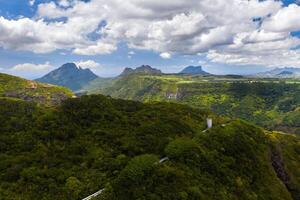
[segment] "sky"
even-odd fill
[[[35,79],[68,62],[74,62],[83,68],[90,68],[100,76],[107,77],[116,76],[126,67],[134,68],[144,64],[158,68],[167,73],[179,72],[183,67],[191,65],[197,66],[201,65],[206,71],[216,74],[249,74],[267,70],[277,67],[300,67],[300,0],[294,0],[163,0],[51,0],[0,0],[0,72],[11,74],[30,79]]]

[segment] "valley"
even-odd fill
[[[271,130],[277,130],[294,133],[300,133],[300,79],[257,78],[237,76],[236,75],[218,76],[171,75],[165,74],[158,75],[143,74],[134,74],[123,77],[119,77],[103,84],[98,85],[93,83],[88,87],[87,94],[102,94],[111,96],[115,98],[134,100],[144,102],[158,102],[162,101],[179,103],[202,109],[208,109],[220,115],[232,118],[240,118]]]

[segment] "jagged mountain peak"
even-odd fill
[[[37,81],[56,85],[63,86],[69,88],[74,91],[80,90],[83,86],[87,84],[91,81],[99,77],[95,74],[89,69],[88,68],[84,69],[74,63],[66,63],[57,69],[52,71],[43,77],[39,79],[37,79]]]

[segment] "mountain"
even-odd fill
[[[300,78],[300,68],[289,68],[285,67],[287,68],[276,68],[272,70],[265,72],[260,73],[253,75],[254,77],[267,78]]]
[[[76,64],[72,63],[68,63],[63,65],[59,68],[49,73],[43,77],[36,80],[37,81],[50,84],[57,85],[69,88],[73,91],[75,91],[80,90],[83,86],[87,84],[91,81],[99,77],[93,73],[90,69],[82,69],[81,67],[77,67]]]
[[[162,74],[161,70],[156,69],[151,67],[152,66],[147,65],[143,65],[135,69],[129,68],[125,68],[125,70],[121,73],[120,77],[127,76],[133,74],[140,74],[157,75]]]
[[[0,98],[7,98],[22,99],[22,100],[35,102],[42,105],[53,105],[58,104],[64,100],[73,96],[72,92],[65,88],[47,84],[43,84],[38,82],[28,80],[13,76],[5,74],[0,73]]]
[[[178,73],[181,74],[196,75],[210,75],[209,73],[205,72],[202,68],[202,66],[189,66],[185,68],[180,72]]]
[[[183,199],[278,199],[291,200],[300,198],[300,140],[299,136],[266,131],[243,121],[225,119],[205,111],[177,104],[164,103],[144,104],[136,102],[113,99],[99,95],[91,95],[67,100],[54,108],[42,108],[26,102],[18,102],[7,99],[0,99],[0,159],[0,195],[2,200],[20,199],[25,200],[71,200],[80,200],[100,190],[103,192],[95,199],[111,200],[162,199],[166,200]],[[209,115],[213,120],[213,127],[206,131],[206,119]]]

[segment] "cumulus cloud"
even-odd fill
[[[172,57],[170,53],[166,52],[162,53],[160,55],[161,58],[166,59],[170,59]]]
[[[11,68],[10,71],[19,72],[35,72],[46,71],[52,68],[53,67],[49,62],[45,62],[47,63],[41,64],[25,63],[16,65]]]
[[[238,0],[167,0],[163,1],[157,0],[129,0],[125,1],[115,0],[92,0],[88,1],[68,0],[58,0],[39,4],[36,15],[32,18],[10,19],[0,17],[0,47],[7,49],[24,50],[40,53],[46,53],[62,49],[81,55],[88,55],[109,54],[116,51],[120,42],[126,43],[130,49],[140,49],[158,52],[162,58],[169,59],[172,54],[191,55],[205,55],[213,62],[219,62],[237,64],[258,64],[271,65],[275,60],[269,58],[277,56],[279,64],[288,65],[299,65],[296,59],[300,52],[294,49],[299,46],[299,38],[291,36],[291,32],[300,30],[299,19],[300,6],[294,3],[285,8],[280,0],[252,0],[248,1]],[[294,55],[294,59],[287,56]]]
[[[93,60],[85,60],[87,61],[83,61],[75,62],[76,65],[84,69],[89,68],[89,69],[100,68],[101,66],[101,65]]]
[[[63,7],[67,7],[71,6],[71,1],[67,0],[59,0],[58,3],[59,6]]]
[[[7,69],[5,69],[1,70],[5,73],[12,74],[18,76],[25,77],[31,79],[39,78],[40,77],[52,70],[54,69],[54,65],[53,67],[50,62],[47,61],[47,62],[39,64],[35,63],[24,63],[18,64]]]
[[[35,0],[29,0],[29,5],[32,6],[35,4]]]
[[[263,25],[263,28],[268,31],[280,32],[284,32],[299,31],[300,29],[300,6],[299,6],[295,4],[291,4],[287,7],[283,8],[270,18],[265,21]]]
[[[75,48],[73,52],[76,54],[81,55],[94,55],[105,54],[109,54],[116,50],[117,49],[116,44],[103,41],[98,41],[97,43],[93,45],[89,45],[85,47],[81,47]]]

